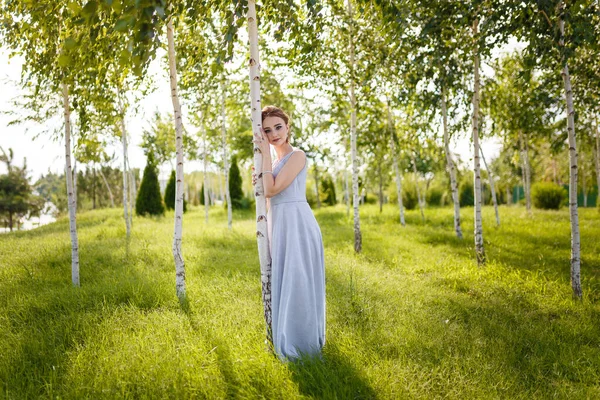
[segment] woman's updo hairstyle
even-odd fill
[[[261,122],[264,122],[265,119],[269,117],[278,117],[282,119],[288,127],[289,125],[289,116],[280,108],[276,106],[268,105],[270,106],[265,106],[262,110]],[[291,133],[291,128],[288,132],[288,136],[285,142],[289,142],[290,137]]]

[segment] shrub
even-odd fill
[[[408,179],[404,179],[402,186],[402,193],[403,207],[407,209],[407,210],[411,210],[415,209],[418,204],[418,201],[416,189],[414,182]]]
[[[176,188],[176,172],[173,170],[165,190],[164,202],[167,209],[174,210],[175,206]],[[187,202],[184,198],[183,211],[186,212],[187,210]]]
[[[553,209],[558,210],[560,207],[563,200],[567,197],[567,193],[565,189],[551,182],[539,182],[532,185],[532,200],[534,207],[542,209]]]
[[[148,215],[163,215],[165,210],[161,199],[159,183],[153,156],[150,152],[148,156],[147,162],[136,200],[136,214],[141,216]]]
[[[467,178],[462,180],[459,187],[459,202],[461,207],[470,206],[474,206],[474,188],[472,180]]]
[[[426,194],[426,203],[432,206],[441,206],[446,203],[442,203],[442,200],[446,198],[444,196],[445,192],[444,189],[440,187],[435,186],[430,188],[429,189]]]
[[[337,203],[336,197],[335,186],[333,181],[331,177],[327,176],[321,180],[321,190],[320,197],[322,204],[332,206]]]

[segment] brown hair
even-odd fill
[[[285,124],[288,125],[289,123],[289,117],[281,108],[274,106],[270,105],[272,106],[265,106],[262,110],[262,117],[261,122],[265,120],[266,118],[271,117],[278,117],[284,120]]]
[[[289,117],[280,107],[269,105],[271,106],[266,106],[262,109],[261,118],[261,122],[264,122],[265,119],[269,117],[278,117],[283,120],[285,124],[289,126]],[[290,135],[292,130],[288,130],[288,135],[286,139],[286,143],[289,143]]]

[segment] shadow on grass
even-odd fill
[[[292,378],[298,385],[301,394],[321,399],[374,399],[378,396],[365,379],[348,361],[334,344],[327,344],[324,350],[323,358],[313,357],[307,357],[297,361],[288,363],[292,374]]]

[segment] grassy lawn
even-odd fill
[[[205,224],[203,209],[190,210],[184,218],[184,242],[189,304],[182,309],[175,295],[175,272],[171,251],[173,224],[172,213],[161,219],[134,218],[131,242],[127,244],[120,209],[89,212],[78,216],[82,288],[70,286],[70,240],[66,218],[37,230],[0,235],[0,398],[16,399],[29,398],[103,399],[126,398],[335,398],[339,399],[470,398],[600,398],[600,215],[596,209],[581,209],[583,302],[572,301],[569,277],[570,233],[568,211],[525,213],[523,208],[501,208],[502,227],[496,228],[492,208],[484,208],[484,236],[488,265],[479,269],[474,261],[473,209],[462,208],[464,241],[453,237],[451,209],[426,209],[427,222],[422,223],[418,211],[408,211],[406,227],[400,227],[394,206],[362,208],[363,254],[354,255],[352,222],[343,206],[316,211],[325,240],[327,284],[327,340],[323,361],[284,365],[266,351],[253,213],[235,214],[233,231],[228,231],[223,209],[211,209],[210,224]]]

